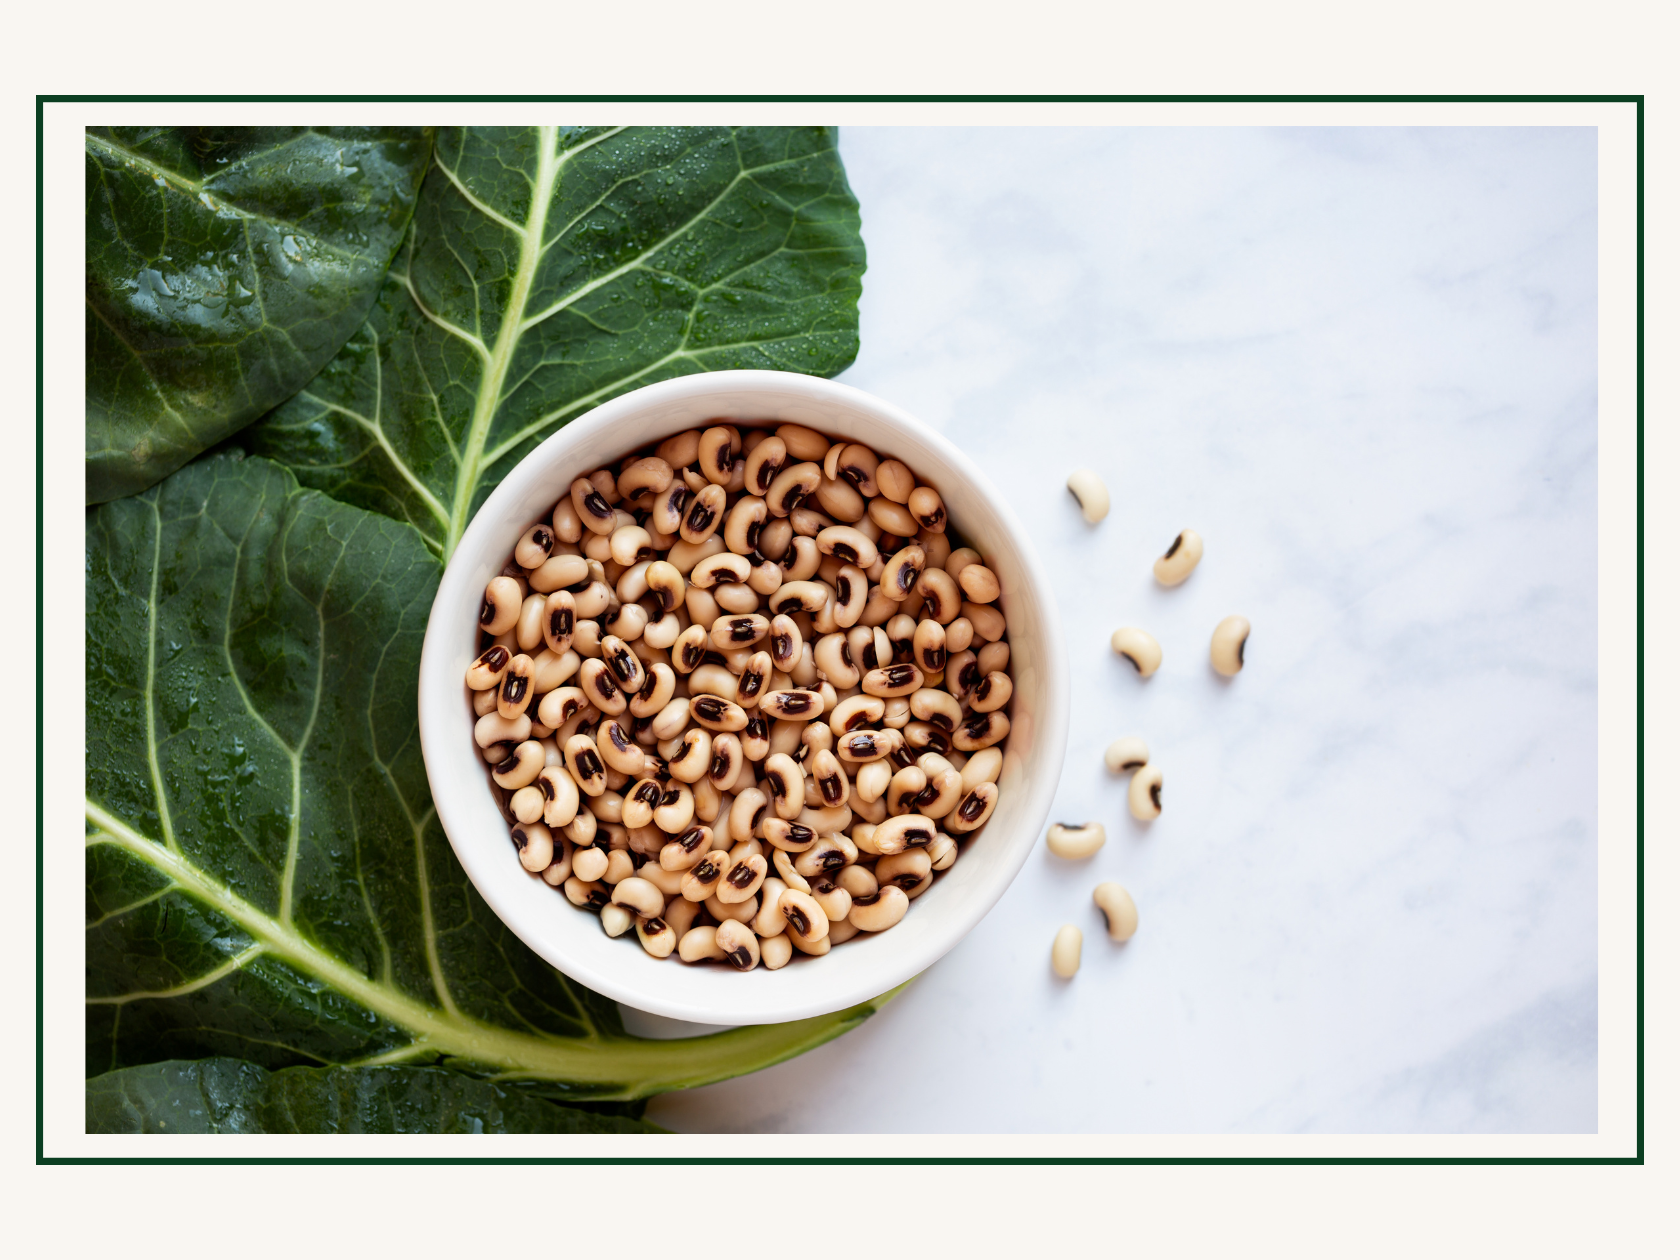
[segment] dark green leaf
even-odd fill
[[[93,504],[140,491],[292,395],[327,363],[366,316],[409,221],[430,146],[427,128],[92,128],[86,132],[87,499]]]
[[[218,1057],[197,1062],[174,1060],[106,1073],[86,1083],[86,1129],[92,1133],[652,1133],[664,1131],[646,1122],[557,1105],[525,1091],[442,1069],[393,1066],[362,1068],[292,1068],[272,1073],[250,1062]]]
[[[411,527],[298,487],[290,473],[269,461],[221,453],[200,459],[146,492],[90,510],[87,522],[87,975],[89,1075],[163,1059],[232,1056],[266,1067],[446,1063],[503,1080],[532,1081],[557,1098],[634,1098],[756,1070],[827,1041],[868,1017],[881,1000],[823,1017],[669,1042],[627,1036],[613,1003],[572,983],[525,948],[479,898],[454,858],[429,799],[416,728],[417,657],[440,566]],[[576,912],[556,893],[556,914]]]
[[[252,450],[288,464],[307,485],[415,525],[438,554],[448,557],[478,504],[520,458],[566,421],[617,394],[665,378],[724,368],[772,368],[829,376],[851,363],[858,349],[857,304],[865,261],[857,207],[839,160],[832,128],[496,128],[441,131],[408,239],[365,325],[316,379],[248,435]]]

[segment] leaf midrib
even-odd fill
[[[267,953],[322,981],[382,1019],[414,1035],[414,1047],[394,1048],[380,1058],[414,1049],[504,1070],[493,1079],[538,1079],[625,1087],[611,1097],[635,1097],[738,1075],[744,1058],[761,1067],[804,1051],[866,1017],[891,994],[834,1016],[783,1024],[749,1026],[701,1037],[659,1041],[604,1035],[592,1026],[588,1036],[572,1038],[542,1037],[492,1025],[463,1014],[439,1010],[362,974],[310,941],[299,930],[252,905],[180,853],[167,850],[91,800],[85,800],[85,816],[101,833],[88,837],[88,845],[110,844],[156,869],[185,894],[204,903],[240,926]]]

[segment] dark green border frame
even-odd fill
[[[1383,104],[1629,104],[1635,109],[1635,511],[1636,520],[1635,651],[1635,788],[1635,1153],[1630,1156],[1508,1156],[1390,1158],[1386,1156],[1250,1156],[1230,1159],[1213,1156],[1007,1159],[577,1159],[492,1156],[482,1159],[438,1158],[163,1158],[71,1158],[45,1155],[45,884],[42,870],[45,854],[44,782],[40,752],[44,748],[45,666],[39,651],[35,656],[35,1164],[1352,1164],[1645,1164],[1645,95],[1632,96],[128,96],[35,96],[35,643],[43,643],[44,577],[45,403],[45,108],[51,104],[223,102],[296,102],[300,104],[362,104],[376,102],[451,104],[899,104]]]

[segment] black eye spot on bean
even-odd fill
[[[752,883],[756,875],[752,867],[746,861],[736,864],[726,880],[731,886],[738,889],[747,887]]]
[[[598,491],[591,490],[584,498],[584,505],[591,515],[602,520],[612,518],[614,514],[612,509]]]
[[[802,909],[796,906],[783,907],[783,912],[789,923],[801,937],[809,936],[811,928],[811,924]]]
[[[483,602],[479,619],[480,625],[488,625],[493,621],[495,614],[495,607],[487,596]]]
[[[984,810],[984,800],[976,793],[971,793],[962,803],[958,811],[960,817],[967,822],[973,822]]]
[[[1161,558],[1170,560],[1178,551],[1183,541],[1183,533],[1181,532],[1175,539]]]

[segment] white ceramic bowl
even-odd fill
[[[857,389],[818,378],[771,371],[726,371],[689,376],[644,387],[606,403],[566,426],[522,460],[479,509],[446,569],[428,624],[420,669],[419,716],[424,757],[438,815],[465,870],[490,907],[540,956],[578,982],[631,1007],[678,1020],[720,1025],[782,1022],[835,1011],[876,996],[926,969],[955,945],[998,901],[1026,859],[1046,818],[1063,763],[1068,715],[1067,669],[1055,607],[1042,570],[1005,498],[955,446],[902,411]],[[940,491],[953,526],[980,551],[999,577],[1011,645],[1012,717],[997,809],[987,825],[896,927],[878,936],[860,936],[818,959],[800,955],[779,971],[731,969],[652,959],[631,939],[608,939],[595,915],[580,911],[519,864],[472,736],[474,720],[463,678],[478,649],[476,619],[486,582],[504,567],[520,534],[547,515],[572,480],[651,443],[716,417],[801,424],[858,441],[885,457],[896,457]]]

